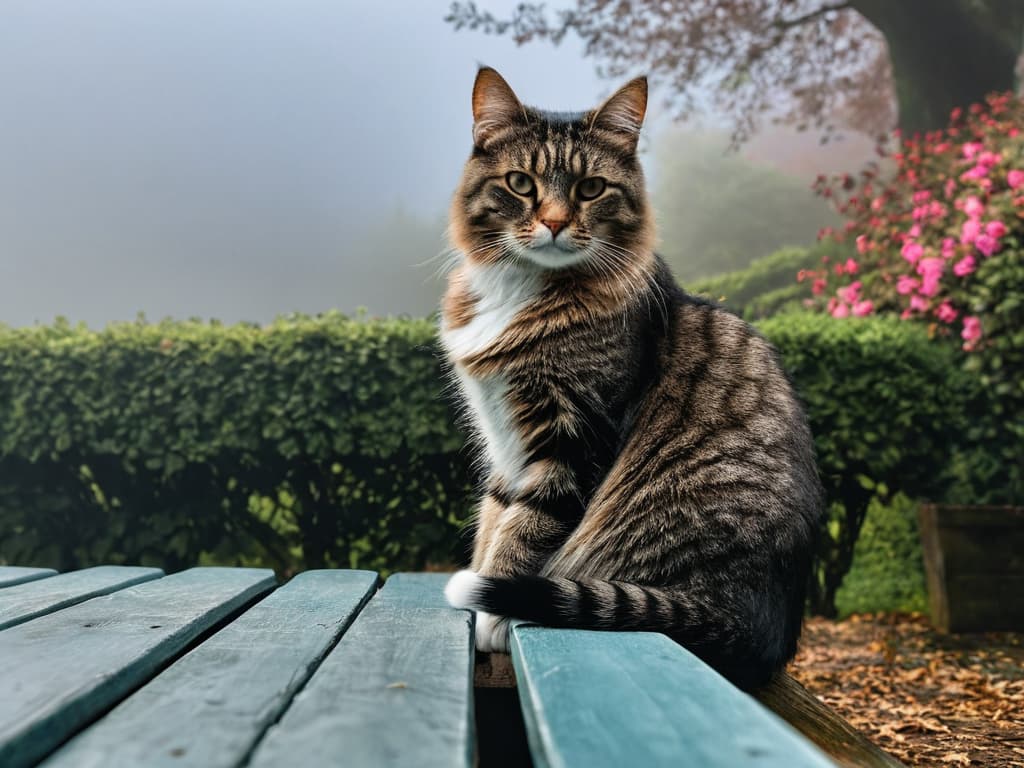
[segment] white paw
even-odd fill
[[[508,618],[496,616],[485,612],[476,612],[476,650],[482,652],[492,652],[509,653],[509,640],[510,622]]]
[[[473,609],[478,589],[482,582],[481,577],[471,570],[463,570],[454,574],[447,583],[444,592],[446,598],[451,607],[462,609]]]

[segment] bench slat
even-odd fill
[[[273,588],[275,581],[272,571],[262,569],[197,568],[96,598],[0,632],[0,765],[10,768],[31,764],[49,752],[84,725],[150,677],[159,666],[169,661],[202,633],[250,601]]]
[[[49,768],[164,766],[212,768],[241,765],[265,730],[274,722],[370,596],[377,583],[377,573],[365,571],[306,571],[254,606],[175,663],[54,754],[45,764]]]
[[[472,727],[473,645],[471,614],[449,608],[441,595],[448,574],[403,574],[392,576],[363,610],[276,726],[272,727],[252,758],[251,768],[294,765],[410,766],[417,768],[472,766],[474,746]]]
[[[163,571],[156,568],[117,566],[98,566],[25,583],[0,592],[0,630],[7,628],[98,596],[108,594],[139,583],[162,577]]]
[[[547,629],[523,624],[513,629],[512,652],[534,765],[555,768],[637,765],[652,766],[701,766],[707,768],[730,768],[741,765],[762,768],[823,768],[834,764],[781,720],[731,684],[689,652],[662,635],[651,633],[610,633]]]
[[[10,587],[39,579],[50,577],[56,575],[57,571],[46,568],[35,568],[15,566],[0,566],[0,588]]]

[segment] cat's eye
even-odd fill
[[[506,181],[510,189],[514,192],[523,196],[527,196],[533,193],[535,189],[534,182],[530,176],[521,172],[509,172],[506,177]]]
[[[604,179],[600,177],[590,177],[582,180],[576,185],[576,192],[579,198],[583,200],[592,200],[600,196],[606,190],[606,183]]]

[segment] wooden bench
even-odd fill
[[[0,567],[0,766],[97,766],[415,766],[532,765],[541,766],[829,766],[837,764],[767,708],[735,688],[682,648],[657,634],[577,632],[520,625],[513,630],[513,657],[482,658],[475,669],[472,615],[446,606],[442,594],[446,574],[397,574],[380,586],[376,573],[327,569],[302,573],[279,588],[271,570],[241,568],[197,568],[166,576],[157,569],[105,566],[65,574]],[[851,732],[841,735],[873,757],[850,763],[850,745],[836,751],[843,765],[899,765]],[[784,684],[774,689],[787,702],[796,690]],[[498,699],[518,694],[518,706],[502,708]]]

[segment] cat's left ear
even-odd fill
[[[600,107],[593,112],[590,127],[610,132],[628,151],[635,151],[646,110],[648,94],[647,78],[642,76],[634,79],[627,83],[606,100]]]

